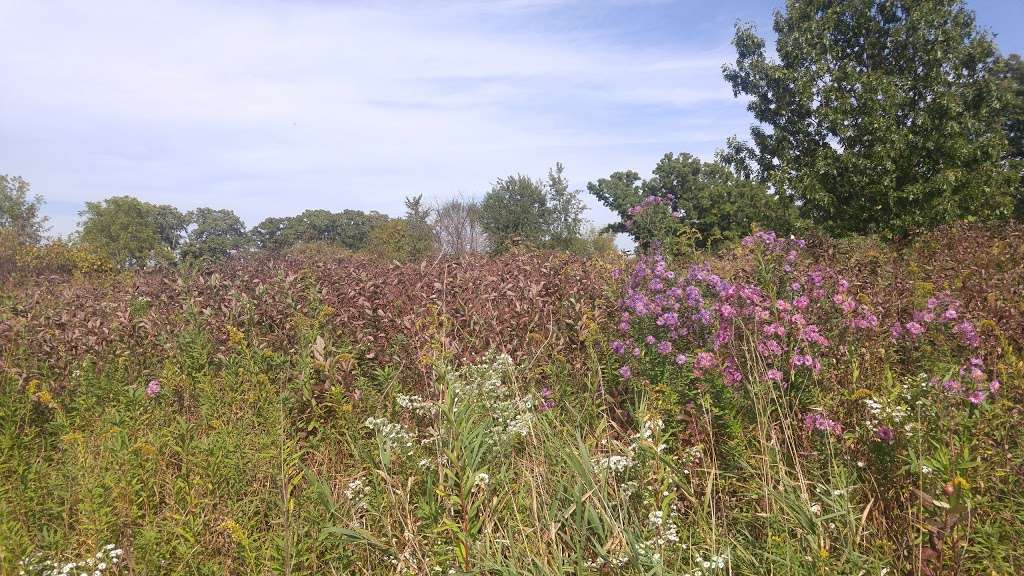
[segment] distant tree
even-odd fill
[[[433,210],[433,229],[438,249],[442,254],[458,256],[482,252],[487,249],[487,239],[481,223],[481,212],[479,202],[462,196],[458,196],[436,206]]]
[[[322,209],[305,210],[295,217],[281,218],[267,218],[251,230],[250,234],[255,245],[261,249],[280,250],[302,243],[324,242],[338,245],[349,250],[356,251],[366,248],[371,230],[389,220],[387,216],[376,212],[367,213],[356,210],[347,210],[337,213]]]
[[[383,224],[389,220],[389,216],[373,211],[368,213],[357,210],[345,210],[336,214],[338,225],[333,241],[350,250],[357,251],[367,246],[370,233],[374,228]]]
[[[565,250],[572,250],[581,240],[582,214],[585,209],[577,190],[571,190],[564,175],[564,167],[560,162],[548,172],[547,181],[537,181],[521,174],[498,180],[480,204],[481,224],[488,237],[492,252],[500,252],[516,242],[542,247]]]
[[[403,262],[420,261],[435,251],[435,240],[429,220],[431,209],[423,207],[422,196],[405,198],[406,213],[403,218],[390,219],[371,230],[366,250],[377,257]]]
[[[582,234],[580,241],[576,243],[573,252],[581,256],[588,257],[607,257],[617,252],[617,248],[615,244],[615,234],[609,231],[590,225]]]
[[[1018,218],[1024,219],[1024,62],[1018,54],[1013,54],[1000,60],[995,72],[1010,100],[1006,110],[1004,125],[1008,141],[1008,158],[1018,173],[1018,182],[1015,190],[1016,202],[1016,208],[1015,212]]]
[[[721,162],[705,162],[687,153],[675,155],[670,153],[664,156],[654,169],[652,177],[644,182],[634,171],[617,172],[608,177],[589,184],[588,189],[600,202],[619,215],[620,221],[609,226],[609,231],[629,233],[640,247],[648,247],[657,242],[664,246],[681,237],[699,248],[715,246],[724,241],[734,240],[749,234],[756,223],[786,233],[794,226],[794,211],[787,201],[776,198],[762,184],[743,178]],[[648,218],[643,226],[637,221],[642,217]]]
[[[583,239],[581,234],[584,221],[582,215],[586,208],[579,196],[578,191],[570,190],[568,182],[564,174],[564,166],[559,162],[548,173],[547,179],[548,231],[548,245],[556,249],[571,250],[578,246]]]
[[[758,175],[776,191],[792,199],[804,215],[833,233],[878,233],[898,237],[954,219],[998,218],[1009,213],[1012,202],[1009,191],[1016,176],[1005,163],[1006,143],[1001,112],[1007,99],[992,71],[998,53],[990,36],[976,27],[974,14],[959,0],[787,0],[785,10],[774,13],[777,61],[768,58],[764,41],[749,24],[738,24],[733,41],[737,51],[736,64],[722,69],[736,96],[750,96],[748,107],[759,124],[751,129],[753,144],[747,147]]]
[[[548,198],[542,182],[532,180],[527,176],[520,174],[497,180],[480,204],[481,224],[488,237],[492,251],[500,252],[517,243],[540,245],[546,238],[549,227],[549,213]]]
[[[430,220],[432,209],[424,206],[422,195],[407,197],[405,201],[406,210],[404,221],[408,229],[408,250],[407,259],[412,260],[422,259],[435,251],[435,240]]]
[[[247,246],[249,239],[244,223],[232,210],[204,208],[193,209],[186,215],[189,225],[185,240],[180,248],[181,258],[189,259],[221,260],[240,251]]]
[[[142,267],[150,264],[173,261],[187,222],[185,216],[171,206],[150,204],[129,196],[110,197],[102,202],[87,202],[85,210],[80,213],[79,240],[119,265],[130,267]]]
[[[249,235],[253,244],[258,248],[262,250],[281,250],[288,246],[285,232],[291,219],[284,217],[268,217],[262,221],[250,230]]]
[[[39,213],[44,201],[41,195],[30,196],[30,183],[19,176],[0,175],[0,229],[12,233],[19,242],[36,245],[40,243],[48,229],[47,224],[48,218]]]

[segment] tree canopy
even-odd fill
[[[332,243],[353,251],[362,249],[366,247],[372,230],[388,220],[387,216],[374,211],[368,213],[357,210],[346,210],[336,213],[321,209],[307,210],[296,216],[283,218],[272,217],[260,222],[250,233],[257,247],[262,249],[279,250],[301,243],[314,242],[325,242]]]
[[[582,213],[585,209],[577,191],[570,189],[564,174],[564,167],[559,163],[549,171],[547,181],[541,181],[519,174],[497,180],[480,204],[480,222],[493,252],[500,252],[517,243],[550,248],[569,249],[581,240]]]
[[[233,211],[226,209],[215,209],[203,207],[191,211],[185,216],[190,225],[181,248],[181,257],[187,259],[200,259],[221,260],[244,249],[249,243],[249,236],[242,220]]]
[[[669,152],[657,163],[651,178],[645,181],[635,171],[622,171],[588,184],[588,191],[620,217],[620,222],[610,225],[608,230],[627,233],[642,247],[648,247],[654,242],[670,242],[682,235],[699,247],[712,247],[723,241],[738,239],[749,233],[756,223],[786,232],[793,226],[795,220],[792,207],[789,203],[770,194],[764,185],[736,174],[721,162],[705,162],[687,153],[675,155]]]
[[[80,213],[79,240],[120,265],[130,267],[140,267],[155,263],[173,261],[188,222],[186,216],[172,206],[147,203],[130,196],[110,197],[102,202],[87,202],[85,209]]]
[[[799,206],[802,213],[832,233],[879,233],[895,237],[956,219],[998,218],[1009,214],[1012,202],[1010,191],[1016,177],[1005,161],[1007,148],[1003,110],[1009,98],[992,72],[998,55],[991,37],[977,28],[973,12],[958,0],[789,0],[784,10],[774,13],[777,61],[766,55],[765,42],[749,24],[738,24],[733,42],[737,52],[736,65],[723,67],[735,95],[751,97],[748,107],[758,124],[751,129],[752,145],[744,148],[759,177]]]
[[[19,242],[30,244],[39,244],[47,230],[47,218],[39,213],[44,202],[41,195],[30,196],[30,183],[19,176],[0,175],[0,229],[12,232]]]

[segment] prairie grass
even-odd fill
[[[556,354],[460,356],[450,320],[436,323],[422,357],[395,364],[376,358],[328,320],[331,312],[315,286],[277,327],[291,334],[286,345],[265,335],[258,305],[241,307],[227,329],[198,308],[183,304],[158,352],[143,355],[127,346],[61,359],[66,377],[25,340],[6,339],[0,379],[0,574],[48,574],[112,546],[123,552],[108,574],[698,574],[1016,574],[1024,570],[1024,508],[1019,351],[1013,343],[981,344],[988,374],[1001,378],[1001,388],[978,404],[950,395],[930,382],[937,369],[962,362],[953,334],[897,345],[880,336],[856,336],[835,318],[820,323],[830,342],[820,375],[794,370],[780,387],[755,335],[738,330],[727,346],[743,378],[732,385],[721,372],[700,374],[645,350],[628,380],[619,375],[622,359],[608,348],[621,335],[613,326],[581,321],[572,362]],[[761,259],[759,268],[743,268],[741,253],[720,264],[776,283],[780,272]],[[22,296],[4,297],[0,319],[11,323],[24,312]],[[843,423],[839,434],[808,426],[808,413]],[[895,428],[892,442],[877,436],[883,427]]]

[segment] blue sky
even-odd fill
[[[366,2],[257,0],[95,1],[0,0],[0,79],[0,172],[25,176],[46,199],[54,234],[72,232],[84,202],[125,194],[187,210],[199,206],[234,209],[251,227],[267,216],[293,215],[307,208],[376,210],[399,216],[404,196],[420,194],[433,201],[458,193],[481,196],[496,178],[518,172],[541,176],[557,161],[563,162],[574,187],[624,168],[647,174],[664,152],[690,152],[709,159],[731,134],[746,135],[751,119],[721,77],[720,66],[735,57],[729,44],[735,20],[751,20],[767,35],[776,1],[466,0],[447,2]],[[1024,0],[968,2],[1005,52],[1024,52]],[[588,197],[588,217],[600,225],[612,216]]]

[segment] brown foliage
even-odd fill
[[[28,369],[64,372],[86,356],[101,361],[119,354],[131,354],[136,364],[149,358],[158,363],[167,358],[183,329],[197,322],[223,352],[229,344],[229,326],[242,330],[247,337],[275,351],[287,351],[299,344],[300,317],[322,323],[325,335],[363,357],[405,369],[422,370],[438,355],[448,355],[458,360],[472,359],[493,349],[527,362],[559,356],[573,363],[582,361],[591,327],[602,321],[604,288],[609,265],[562,254],[520,252],[497,257],[443,258],[414,266],[360,256],[322,257],[315,255],[264,256],[227,263],[194,275],[165,271],[134,272],[115,276],[47,276],[28,279],[10,288],[11,302],[0,313],[0,348],[7,348],[6,358],[20,357]]]

